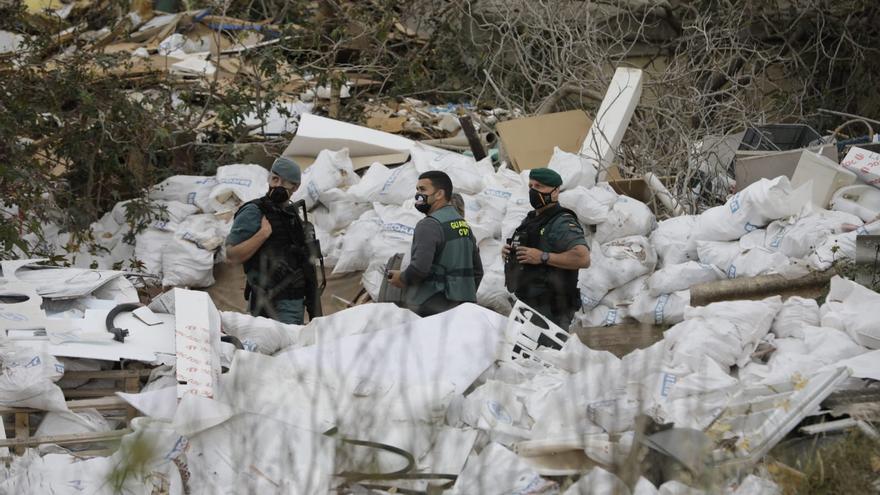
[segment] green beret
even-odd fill
[[[275,160],[271,168],[271,172],[290,182],[298,184],[301,182],[301,170],[298,164],[293,160],[287,157],[282,156]]]
[[[562,185],[562,178],[556,171],[546,168],[537,168],[531,170],[529,174],[529,178],[547,186],[558,187]]]

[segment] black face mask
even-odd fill
[[[421,193],[417,193],[415,196],[415,207],[420,213],[426,214],[430,211],[431,205],[428,201],[428,195]]]
[[[267,196],[271,202],[281,205],[289,200],[290,194],[285,188],[280,186],[270,187]]]
[[[531,205],[534,209],[538,209],[548,205],[552,203],[552,191],[549,193],[543,193],[533,188],[529,188],[529,200]]]

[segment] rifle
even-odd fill
[[[306,287],[305,306],[309,314],[310,320],[323,315],[323,310],[321,302],[321,296],[326,286],[326,276],[324,260],[319,241],[316,237],[314,226],[308,220],[307,208],[304,199],[293,203],[293,207],[302,209],[303,228],[307,254],[307,262],[303,266]],[[318,282],[316,262],[320,266],[321,278],[320,285]]]

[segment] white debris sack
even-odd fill
[[[856,238],[860,235],[875,235],[880,233],[880,221],[876,221],[871,223],[863,225],[854,231],[830,236],[809,256],[808,261],[811,266],[816,269],[822,271],[829,269],[836,261],[843,260],[854,260],[856,252]]]
[[[529,201],[527,190],[523,190],[514,192],[509,201],[502,224],[501,233],[501,240],[506,242],[513,235],[514,231],[518,228],[529,212],[533,210]]]
[[[323,150],[318,154],[314,163],[303,171],[300,186],[293,194],[291,200],[295,202],[304,200],[307,208],[311,209],[322,199],[322,195],[332,189],[354,185],[359,181],[359,177],[355,174],[347,147],[339,151]]]
[[[685,309],[690,303],[690,290],[682,290],[672,293],[653,296],[647,291],[638,295],[626,311],[628,315],[642,323],[651,324],[673,324],[681,322],[684,318]]]
[[[555,147],[547,168],[556,171],[562,178],[562,185],[560,190],[564,191],[583,186],[588,188],[595,186],[597,182],[598,172],[594,161],[574,153],[569,153],[560,149],[559,147]]]
[[[212,214],[196,214],[188,217],[179,224],[175,232],[175,237],[193,243],[202,249],[210,251],[214,251],[223,245],[227,236],[231,230],[232,222],[222,220]]]
[[[83,433],[105,432],[113,430],[111,425],[104,416],[94,409],[85,409],[75,412],[48,412],[40,423],[34,435],[38,437],[61,435],[67,435]]]
[[[657,251],[659,266],[673,265],[690,261],[694,261],[698,259],[696,250],[689,242],[691,232],[696,222],[696,215],[683,215],[658,222],[656,229],[650,234],[650,241]]]
[[[752,248],[744,251],[738,254],[730,263],[727,269],[727,278],[751,277],[777,272],[789,264],[789,258],[780,252],[773,251],[765,248]]]
[[[182,221],[188,217],[198,212],[198,207],[188,204],[175,201],[153,201],[151,204],[157,217],[149,226],[155,229],[170,232],[174,232]]]
[[[841,228],[843,224],[861,225],[862,221],[859,217],[843,212],[824,210],[810,211],[810,212],[802,216],[778,220],[767,226],[764,247],[777,250],[789,257],[798,258],[805,258],[813,252],[831,236],[842,233]]]
[[[653,296],[657,296],[687,289],[696,284],[716,281],[724,278],[726,274],[714,265],[691,261],[683,263],[664,267],[654,272],[648,280],[649,294]]]
[[[578,283],[584,308],[591,309],[599,304],[606,294],[613,289],[653,271],[656,265],[656,253],[646,237],[640,236],[633,236],[623,238],[600,245],[594,241],[591,256],[591,265],[588,269],[580,270]]]
[[[382,229],[380,234],[371,240],[371,258],[362,278],[362,283],[373,300],[377,300],[384,273],[384,268],[389,258],[398,253],[404,253],[403,269],[407,264],[409,259],[415,226],[424,216],[412,207],[414,203],[411,199],[400,206],[392,206],[375,203],[374,207],[382,222]]]
[[[713,265],[720,269],[726,275],[731,265],[742,251],[739,242],[733,241],[728,242],[712,241],[696,241],[696,249],[700,263]]]
[[[223,332],[240,340],[245,350],[270,355],[295,343],[298,335],[302,332],[303,325],[284,324],[272,319],[234,312],[226,311],[221,311],[220,314]]]
[[[599,467],[595,467],[569,487],[562,495],[626,495],[630,494],[630,490],[622,480],[615,475]]]
[[[47,352],[17,347],[0,348],[0,398],[0,405],[7,407],[26,407],[48,411],[68,412],[68,410],[62,390],[55,383],[64,375],[64,366],[53,356]]]
[[[655,218],[649,207],[640,201],[626,196],[619,196],[609,211],[606,221],[598,224],[595,237],[598,242],[603,243],[629,236],[647,236],[656,225]]]
[[[212,176],[175,175],[166,179],[149,190],[148,197],[154,200],[176,201],[196,206],[204,213],[213,213],[218,206],[211,198],[211,192],[217,184],[216,178]]]
[[[585,225],[596,225],[607,221],[612,207],[616,202],[619,196],[608,183],[600,183],[594,187],[588,188],[581,186],[563,191],[559,194],[559,201],[560,205],[573,211],[577,216],[579,221]]]
[[[501,314],[508,315],[512,310],[513,306],[511,301],[513,296],[507,289],[505,285],[505,278],[503,268],[503,264],[497,263],[488,267],[484,264],[484,274],[476,293],[477,303],[481,306],[488,308]]]
[[[162,247],[162,286],[201,288],[208,287],[214,284],[213,269],[215,252],[203,249],[194,243],[180,238],[174,238]]]
[[[782,338],[791,337],[804,338],[804,327],[811,327],[820,326],[820,313],[819,306],[816,300],[804,298],[796,296],[791,296],[783,304],[772,325],[771,330],[777,337]]]
[[[391,169],[373,201],[388,205],[399,205],[407,200],[413,199],[414,197],[419,174],[413,162],[409,162]]]
[[[334,274],[365,270],[368,266],[372,257],[372,240],[382,232],[382,221],[373,209],[362,215],[346,229],[338,260],[333,269]]]
[[[412,160],[419,174],[433,170],[445,172],[450,178],[453,184],[454,192],[466,194],[478,194],[485,188],[485,178],[495,174],[491,162],[491,158],[487,157],[477,162],[471,157],[457,153],[430,147],[417,143],[410,151]]]
[[[648,285],[649,275],[643,275],[619,287],[608,292],[602,300],[601,304],[611,308],[618,307],[626,307],[633,303],[633,302],[638,295],[648,290]]]
[[[365,172],[356,185],[350,187],[347,191],[355,201],[371,203],[379,200],[379,193],[383,187],[391,172],[385,165],[377,162],[372,164]]]
[[[151,228],[148,228],[135,236],[134,257],[143,265],[142,272],[161,277],[162,273],[162,253],[165,246],[174,240],[174,236],[173,232],[167,232]]]
[[[261,197],[266,194],[268,187],[269,170],[259,165],[253,164],[233,164],[222,166],[217,168],[216,176],[217,184],[210,193],[210,199],[218,203],[218,211],[224,211],[235,210],[239,204]]]
[[[628,315],[628,309],[619,307],[612,307],[600,305],[586,312],[582,310],[575,314],[574,320],[577,325],[588,328],[593,327],[604,327],[622,324],[625,319]]]
[[[870,349],[880,349],[880,313],[874,309],[880,307],[880,294],[849,280],[836,276],[831,279],[830,290],[825,303],[821,309],[821,321],[822,325],[836,328],[845,331],[853,340]]]
[[[326,225],[322,225],[323,229],[331,233],[334,233],[346,228],[365,213],[372,210],[372,205],[368,203],[355,202],[351,194],[340,189],[332,189],[324,192],[321,196],[321,203],[326,206],[328,216]]]
[[[788,178],[783,175],[771,180],[763,179],[750,185],[730,198],[724,205],[709,209],[698,216],[691,234],[692,242],[701,240],[718,241],[729,241],[738,239],[743,235],[755,229],[763,227],[774,220],[790,216],[799,212],[809,199],[809,190],[803,187],[794,192]]]

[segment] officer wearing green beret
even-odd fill
[[[574,213],[558,204],[559,189],[563,183],[560,175],[551,169],[532,169],[529,175],[529,200],[534,210],[529,213],[502,249],[505,262],[506,287],[521,300],[567,331],[575,311],[581,307],[578,284],[578,270],[590,267],[590,254],[583,230]]]
[[[306,283],[304,271],[308,258],[302,221],[294,208],[289,202],[290,197],[299,187],[301,180],[301,168],[291,159],[281,156],[273,163],[269,177],[269,187],[265,196],[245,203],[236,212],[232,228],[226,240],[227,248],[227,261],[233,263],[243,263],[247,281],[245,293],[250,313],[255,316],[264,316],[289,324],[302,324],[304,319],[304,303],[306,292]]]

